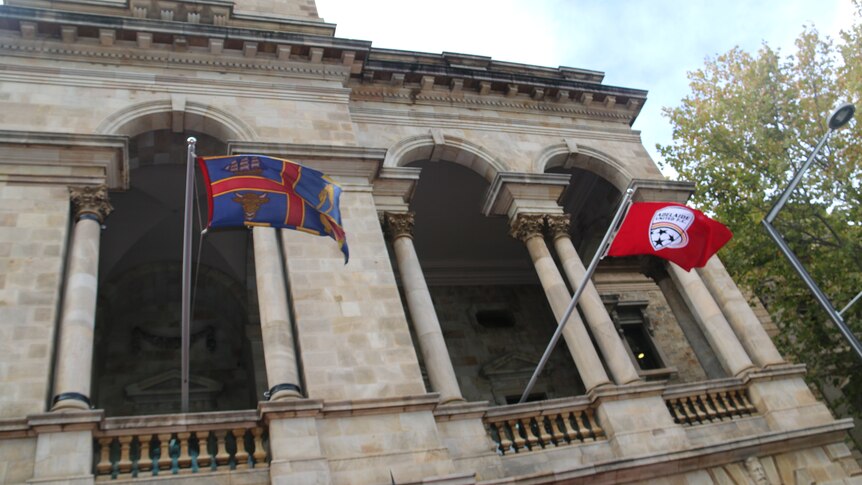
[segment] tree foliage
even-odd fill
[[[779,342],[785,355],[807,364],[812,381],[841,389],[851,412],[862,418],[862,363],[849,348],[832,323],[760,225],[763,218],[827,130],[826,119],[839,101],[852,101],[860,108],[854,121],[834,133],[774,224],[839,311],[862,289],[862,87],[862,0],[855,0],[855,24],[834,42],[807,26],[799,36],[793,53],[786,56],[765,44],[754,55],[738,48],[706,61],[704,67],[689,74],[691,91],[678,107],[664,109],[674,128],[672,145],[657,147],[664,159],[662,164],[677,171],[680,179],[694,181],[698,187],[692,203],[727,224],[736,236],[719,255],[735,279],[762,299],[781,330]],[[862,336],[862,303],[858,303],[843,316],[858,337]]]

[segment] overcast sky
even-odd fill
[[[705,59],[725,52],[737,45],[752,53],[765,42],[787,55],[793,51],[793,43],[804,25],[813,25],[822,33],[836,37],[838,32],[853,23],[852,0],[455,0],[435,0],[428,2],[397,0],[317,0],[319,14],[328,22],[337,24],[336,37],[370,40],[374,47],[440,53],[444,51],[488,56],[498,60],[554,67],[565,66],[603,71],[605,84],[649,90],[648,100],[634,126],[641,131],[645,147],[657,161],[655,143],[670,144],[672,135],[670,125],[661,114],[661,107],[677,105],[688,92],[687,72],[701,67]]]

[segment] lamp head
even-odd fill
[[[852,118],[855,112],[855,106],[851,103],[843,103],[836,108],[830,115],[828,119],[828,125],[831,130],[837,129],[848,123]]]

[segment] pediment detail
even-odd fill
[[[534,356],[518,352],[511,352],[498,357],[482,365],[480,374],[490,379],[521,379],[525,376],[530,377],[536,368],[540,359]]]
[[[126,396],[135,401],[148,401],[168,399],[174,399],[180,394],[181,380],[181,371],[176,369],[171,369],[126,386],[125,391]],[[189,375],[189,393],[193,399],[209,399],[222,391],[223,386],[221,382],[201,376]]]

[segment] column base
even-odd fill
[[[90,399],[85,395],[75,392],[66,392],[54,396],[52,403],[53,403],[51,411],[72,410],[88,410],[92,409],[92,405]]]
[[[302,397],[301,389],[298,385],[287,383],[282,383],[274,386],[264,393],[264,398],[268,401],[277,401],[285,399],[301,399]]]

